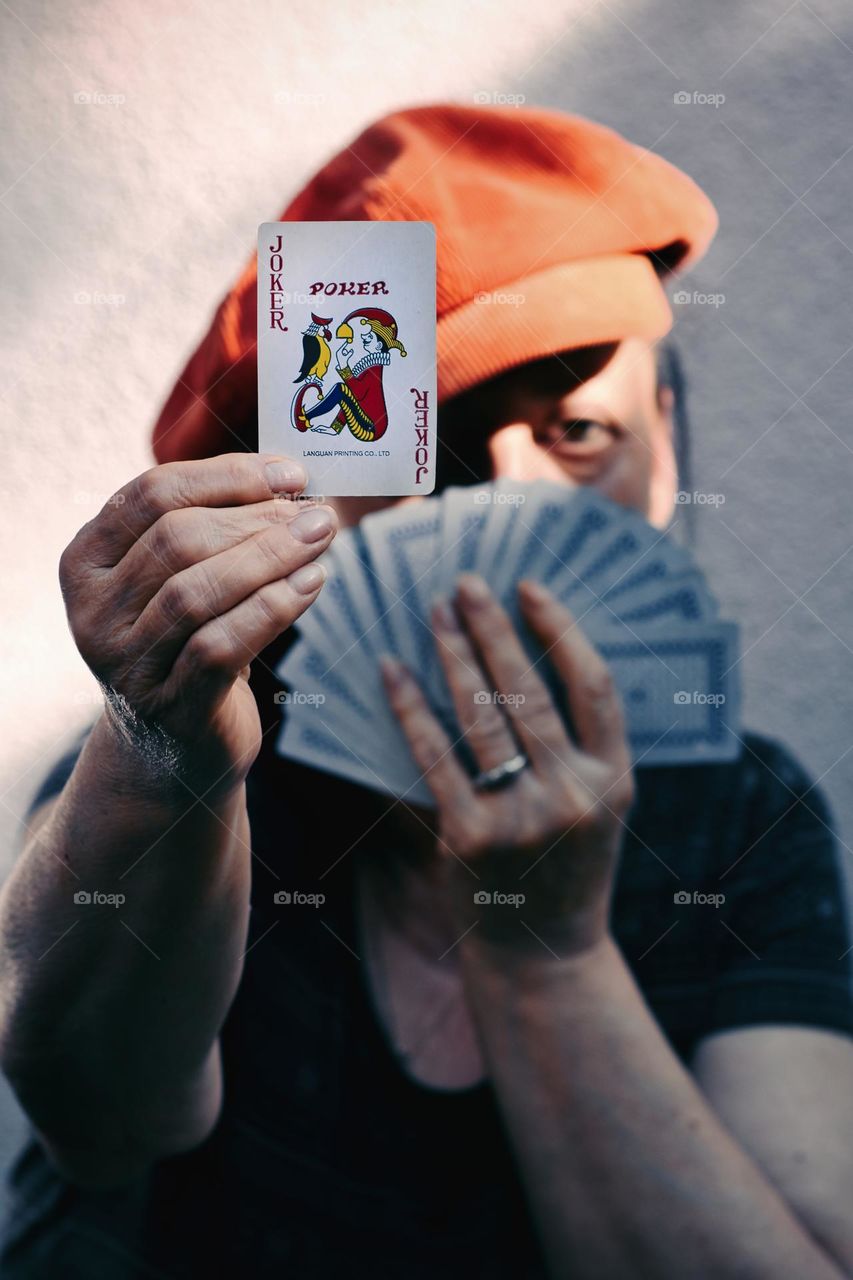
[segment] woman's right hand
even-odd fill
[[[97,516],[79,531],[60,558],[60,581],[72,634],[80,653],[106,692],[108,716],[123,738],[139,748],[139,763],[162,775],[174,772],[213,793],[226,794],[242,783],[261,746],[261,725],[248,677],[249,662],[284,631],[314,602],[326,577],[322,566],[312,562],[329,547],[338,526],[333,508],[295,500],[308,481],[301,464],[269,455],[235,453],[197,461],[166,463],[144,472],[111,497]]]

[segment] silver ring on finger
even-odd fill
[[[476,790],[487,791],[496,791],[509,786],[516,776],[528,766],[529,762],[527,756],[522,753],[517,753],[509,759],[490,769],[479,773],[472,779],[472,785]]]

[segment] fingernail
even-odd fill
[[[544,586],[539,583],[525,578],[519,585],[525,595],[536,605],[544,605],[551,602],[551,598],[550,594]]]
[[[403,664],[396,659],[386,654],[381,654],[379,660],[380,669],[388,689],[398,688],[406,678],[407,672]]]
[[[442,597],[434,602],[432,608],[433,619],[438,626],[449,631],[460,631],[460,624],[456,613],[449,601]]]
[[[332,530],[334,526],[334,517],[332,511],[326,507],[317,507],[303,512],[292,520],[288,527],[294,537],[305,543],[314,543],[326,537]]]
[[[457,593],[463,603],[475,606],[483,605],[492,601],[492,595],[486,582],[477,575],[471,574],[460,577],[457,587]]]
[[[302,594],[311,594],[321,587],[325,581],[327,576],[325,566],[315,563],[302,566],[289,575],[287,580],[293,589]]]
[[[288,491],[301,490],[307,483],[307,473],[301,463],[288,459],[281,459],[266,463],[264,468],[267,480],[271,489],[275,492],[284,490]]]

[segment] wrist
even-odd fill
[[[508,992],[534,994],[549,989],[556,983],[564,993],[570,988],[580,989],[589,984],[599,984],[613,965],[621,963],[621,953],[611,933],[607,930],[581,948],[559,952],[530,936],[532,946],[511,948],[495,945],[491,939],[478,937],[476,928],[460,944],[460,962],[467,985],[490,990],[496,1000]]]
[[[84,749],[84,756],[94,763],[94,774],[99,786],[107,788],[113,799],[131,804],[136,802],[159,811],[180,813],[197,804],[200,796],[208,808],[228,807],[244,790],[244,778],[228,774],[218,779],[195,762],[189,752],[165,733],[154,730],[137,720],[130,722],[108,702],[93,729]]]
[[[539,955],[556,959],[578,957],[594,950],[608,934],[616,856],[611,849],[606,848],[564,858],[543,857],[533,865],[525,852],[486,858],[476,862],[477,876],[456,862],[448,866],[453,909],[460,934],[499,963],[511,964],[515,956]]]
[[[514,927],[498,931],[475,924],[460,943],[460,953],[472,963],[491,968],[510,970],[563,965],[579,970],[597,963],[615,944],[606,922],[586,921],[582,926],[577,920],[567,924],[538,922],[519,918]]]

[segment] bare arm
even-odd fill
[[[3,969],[2,992],[3,1068],[59,1168],[74,1181],[106,1183],[138,1173],[156,1157],[196,1145],[209,1132],[218,1115],[221,1093],[217,1036],[239,980],[247,925],[250,878],[249,836],[242,785],[233,794],[200,804],[184,788],[145,787],[138,758],[103,716],[90,736],[67,785],[25,847],[0,900]],[[121,905],[74,900],[80,894],[124,895]]]
[[[251,852],[243,782],[260,746],[260,725],[246,665],[315,600],[323,579],[309,564],[330,542],[335,524],[315,540],[302,540],[292,520],[318,513],[275,497],[261,458],[232,454],[210,460],[155,468],[125,487],[75,539],[62,557],[61,577],[74,641],[106,692],[106,704],[59,799],[40,817],[0,899],[0,1051],[3,1067],[49,1152],[68,1178],[82,1183],[109,1184],[134,1176],[156,1159],[200,1143],[216,1121],[222,1096],[217,1036],[239,982],[248,921]]]
[[[841,1037],[832,1037],[837,1078],[821,1075],[823,1097],[808,1112],[815,1125],[808,1134],[788,1109],[764,1109],[760,1124],[753,1120],[751,1142],[738,1141],[747,1124],[726,1126],[666,1042],[615,945],[608,939],[579,956],[557,961],[540,947],[510,961],[465,939],[462,965],[490,1071],[555,1276],[634,1278],[685,1276],[702,1279],[837,1280],[853,1271],[853,1243],[846,1219],[853,1194],[849,1089],[853,1075],[853,1047]],[[728,1071],[729,1112],[735,1110],[734,1093],[742,1089],[741,1111],[763,1091],[784,1093],[778,1082],[793,1070],[803,1085],[818,1063],[786,1061],[791,1036],[780,1030],[775,1054],[750,1063],[742,1054],[737,1082]],[[776,1146],[788,1145],[787,1162],[758,1164],[774,1133]],[[846,1143],[820,1141],[830,1122],[847,1129]],[[808,1165],[794,1166],[796,1149]],[[775,1187],[767,1172],[777,1172]]]
[[[501,608],[480,581],[461,579],[455,612],[439,607],[433,618],[442,662],[458,715],[481,770],[489,771],[522,749],[530,762],[508,788],[493,793],[475,789],[412,678],[392,663],[386,666],[391,702],[436,798],[439,818],[437,852],[444,860],[468,999],[552,1274],[615,1280],[664,1280],[681,1275],[702,1280],[840,1280],[851,1263],[849,1235],[836,1226],[840,1208],[851,1200],[851,1161],[821,1150],[822,1172],[807,1208],[749,1154],[759,1143],[740,1144],[716,1114],[659,1029],[608,930],[609,907],[624,818],[632,800],[631,769],[619,703],[610,675],[567,611],[543,589],[522,588],[523,612],[565,685],[577,738],[573,740]],[[482,687],[500,691],[505,709],[474,696]],[[828,1092],[820,1104],[824,1126],[835,1107]],[[848,1080],[853,1047],[839,1039]],[[772,1123],[783,1129],[786,1117],[773,1115]]]

